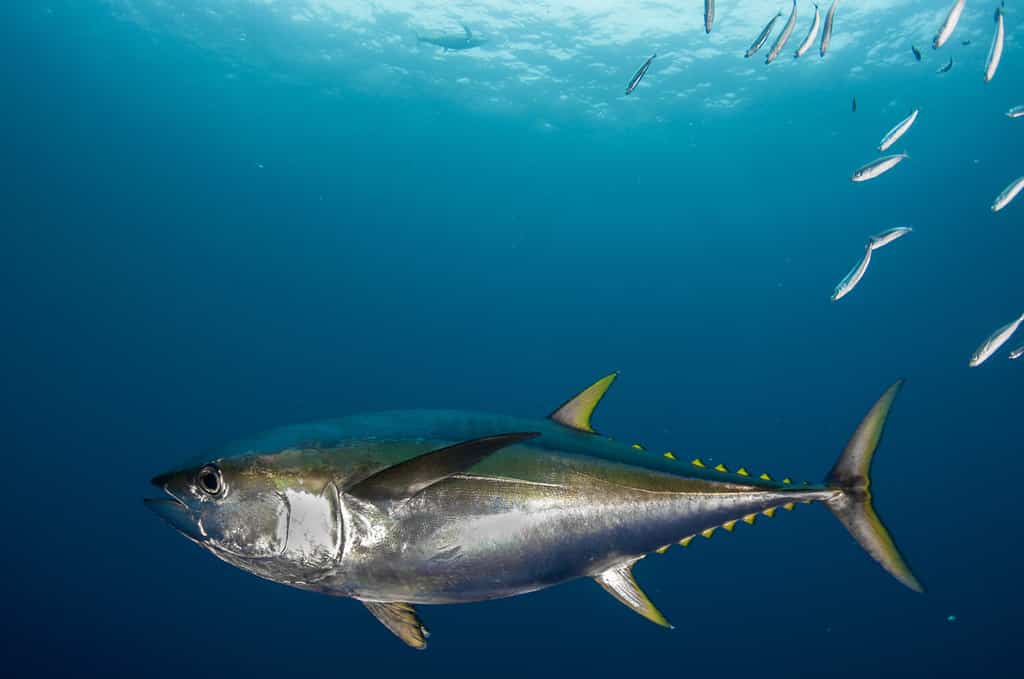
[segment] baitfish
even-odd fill
[[[911,44],[911,49],[914,56],[917,61],[921,61],[922,57],[920,50],[915,46]]]
[[[870,237],[868,246],[874,251],[879,249],[912,232],[912,227],[895,227]]]
[[[704,0],[704,22],[706,33],[711,34],[715,13],[715,0]]]
[[[816,39],[820,28],[820,13],[819,6],[815,3],[815,12],[812,24],[807,35],[794,54],[794,58],[799,58],[805,54],[812,46]]]
[[[831,301],[835,302],[847,295],[858,285],[866,272],[872,257],[872,253],[874,249],[869,242],[865,249],[863,257],[840,282],[835,288],[830,298]]]
[[[1005,115],[1010,118],[1019,118],[1024,117],[1024,105],[1018,105],[1012,107],[1007,111]]]
[[[794,29],[797,17],[797,0],[793,0],[792,10],[782,31],[775,41],[766,58],[765,63],[769,64],[776,59],[791,36]]]
[[[430,36],[417,36],[417,41],[441,47],[445,51],[459,51],[474,48],[482,45],[486,43],[485,39],[474,36],[468,25],[462,23],[463,34],[438,35]]]
[[[942,47],[953,33],[964,9],[965,4],[965,0],[955,0],[933,41],[933,49],[938,49]]]
[[[1004,28],[1003,13],[1001,8],[995,9],[995,16],[996,28],[986,62],[984,78],[985,82],[990,82],[994,77],[1000,62],[1004,46]]]
[[[1009,360],[1015,360],[1021,357],[1024,353],[1024,345],[1023,345],[1009,352]]]
[[[919,109],[914,109],[909,115],[898,123],[885,134],[878,147],[879,151],[884,152],[889,148],[906,133],[915,122],[919,113]]]
[[[819,51],[820,57],[824,57],[829,47],[832,34],[835,14],[838,6],[839,0],[834,0],[826,16],[825,24]]]
[[[637,87],[647,72],[653,60],[658,55],[654,54],[645,61],[645,62],[632,77],[627,85],[625,93],[627,95],[631,94]]]
[[[744,56],[748,58],[760,50],[767,40],[775,23],[782,14],[780,11],[766,25],[754,41],[749,47]]]
[[[855,171],[851,178],[852,182],[864,182],[878,177],[891,169],[905,159],[910,157],[907,153],[885,156],[870,162]]]
[[[890,387],[867,414],[822,484],[801,484],[694,460],[686,464],[671,453],[655,455],[595,433],[590,416],[616,377],[611,373],[573,397],[543,420],[453,411],[408,411],[363,415],[282,428],[224,448],[199,465],[180,468],[152,479],[165,496],[145,501],[147,506],[186,538],[231,565],[266,579],[305,590],[358,600],[395,635],[414,648],[425,648],[427,632],[414,606],[481,601],[524,594],[579,578],[590,578],[628,608],[660,626],[671,626],[633,578],[633,565],[648,554],[714,534],[803,503],[823,503],[858,542],[886,571],[912,590],[923,591],[872,507],[869,468],[901,381]]]
[[[973,353],[969,362],[969,367],[976,367],[982,364],[1003,346],[1013,335],[1024,320],[1024,314],[1023,314],[1015,320],[1001,327],[992,333]]]
[[[949,61],[946,65],[939,67],[936,72],[941,74],[950,71],[953,66],[954,61],[952,56]]]
[[[1009,184],[995,199],[990,208],[992,212],[998,212],[1007,206],[1010,202],[1014,200],[1024,187],[1024,175]]]
[[[851,112],[856,113],[857,109],[857,102],[856,97],[853,97],[851,103]]]

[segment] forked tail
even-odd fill
[[[884,525],[873,509],[870,490],[870,469],[872,460],[880,440],[890,408],[903,383],[902,379],[890,387],[875,404],[860,424],[826,479],[826,486],[842,491],[835,498],[827,502],[828,507],[861,546],[887,571],[902,583],[914,591],[923,592],[923,587],[910,570]]]

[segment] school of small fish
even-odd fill
[[[883,232],[869,237],[864,254],[861,259],[841,281],[835,288],[831,297],[831,301],[837,301],[851,292],[860,282],[865,274],[870,263],[874,252],[911,232],[912,227],[894,227]]]
[[[834,302],[848,295],[862,280],[871,262],[874,252],[911,232],[910,227],[896,227],[870,237],[859,260],[834,289],[830,299]],[[824,58],[831,43],[839,0],[833,0],[825,17],[823,29],[819,5],[814,2],[814,13],[808,32],[793,54],[795,60],[807,54],[821,33],[819,56]],[[995,26],[989,51],[985,62],[983,79],[986,84],[993,80],[1001,61],[1005,44],[1004,1],[994,11]],[[972,368],[981,365],[1005,344],[1024,321],[1024,313],[1018,319],[997,329],[976,350],[968,363]],[[857,183],[875,180],[910,157],[906,152],[876,158],[854,171],[850,181]],[[932,41],[933,50],[939,50],[950,41],[964,12],[966,0],[954,0]],[[798,15],[798,0],[793,0],[789,16],[765,58],[765,64],[771,64],[782,52],[794,31]],[[920,109],[914,108],[907,116],[895,124],[882,138],[878,146],[878,152],[885,152],[908,133],[918,119]],[[992,213],[1003,211],[1024,189],[1024,175],[1014,180],[997,195],[990,207]],[[783,12],[779,12],[770,19],[745,52],[744,58],[752,57],[766,44]],[[654,58],[652,55],[631,78],[626,89],[627,95],[633,92],[646,74]],[[704,29],[710,35],[715,19],[715,0],[704,0]],[[1024,118],[1024,105],[1016,105],[1004,113],[1010,119]],[[944,74],[952,71],[954,60],[951,55],[948,61],[937,69],[937,73]],[[1014,360],[1024,355],[1024,345],[1010,352],[1009,358]],[[922,52],[914,45],[910,46],[915,61],[922,62]],[[857,102],[854,96],[851,105],[851,111],[857,112]],[[969,45],[971,40],[963,40],[960,45]]]

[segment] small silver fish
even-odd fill
[[[779,13],[770,20],[745,53],[745,58],[748,58],[754,54],[764,45],[768,38],[775,23],[782,14],[780,11]]]
[[[1010,118],[1019,118],[1024,117],[1024,105],[1018,105],[1012,107],[1007,111],[1005,115]]]
[[[885,134],[878,147],[879,151],[884,152],[889,148],[907,132],[917,119],[920,110],[915,108],[909,115],[898,123]]]
[[[1009,360],[1015,360],[1021,357],[1024,353],[1024,345],[1023,345],[1013,350],[1009,353]]]
[[[888,171],[905,159],[910,157],[905,153],[893,155],[885,156],[870,162],[855,171],[851,177],[851,181],[856,182],[862,182],[874,179]]]
[[[941,74],[950,71],[953,66],[954,61],[952,56],[950,57],[949,62],[936,70],[936,72]]]
[[[954,31],[963,11],[965,4],[965,0],[955,0],[938,32],[933,41],[933,49],[939,49],[946,43]]]
[[[877,250],[902,237],[912,232],[912,227],[895,227],[870,237],[868,246],[872,251]]]
[[[986,63],[984,78],[985,82],[990,82],[994,77],[1000,62],[1004,46],[1004,26],[1002,8],[996,8],[995,15],[996,28]]]
[[[816,39],[820,28],[820,13],[819,6],[815,3],[815,11],[813,21],[808,33],[804,40],[794,54],[794,58],[799,58],[805,54],[812,46]]]
[[[824,30],[820,47],[820,57],[824,57],[829,47],[832,33],[835,14],[840,0],[834,0],[826,17]]]
[[[705,29],[707,34],[711,33],[715,12],[715,4],[714,0],[705,0],[704,5],[704,11]]]
[[[1010,183],[995,199],[991,207],[991,212],[998,212],[1007,206],[1024,188],[1024,175]]]
[[[794,29],[797,17],[797,0],[793,0],[792,10],[782,31],[777,38],[765,60],[766,65],[772,63],[779,55],[791,36]]]
[[[1010,338],[1024,320],[1024,313],[1019,317],[1010,323],[1001,327],[992,333],[973,353],[969,362],[969,367],[976,367],[982,364],[1002,347]]]
[[[833,302],[837,301],[851,292],[858,284],[866,272],[871,260],[873,249],[869,243],[865,248],[864,256],[839,283],[835,288],[833,293],[830,298]]]
[[[631,94],[637,87],[647,72],[653,60],[658,55],[654,54],[645,61],[645,62],[632,77],[629,82],[625,91],[626,96],[627,95]]]

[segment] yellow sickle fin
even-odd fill
[[[547,417],[553,421],[575,430],[590,433],[596,433],[591,424],[591,418],[594,411],[618,375],[617,371],[602,378],[567,401]]]
[[[594,577],[595,581],[620,602],[635,612],[654,623],[667,628],[673,627],[665,617],[654,605],[636,582],[631,571],[634,562],[629,562],[612,568]]]
[[[401,640],[411,647],[420,650],[426,648],[426,639],[430,634],[419,618],[415,609],[411,604],[400,602],[371,602],[362,602],[372,615]]]

